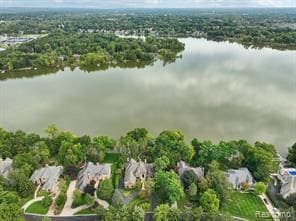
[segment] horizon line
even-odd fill
[[[264,6],[244,6],[240,7],[236,6],[214,7],[116,7],[112,8],[106,7],[95,7],[91,6],[87,7],[81,7],[61,6],[57,7],[53,6],[47,7],[46,6],[42,7],[36,6],[38,7],[32,6],[0,6],[0,10],[2,8],[8,9],[6,8],[23,8],[42,9],[112,9],[116,10],[121,9],[257,9],[255,8],[261,9],[265,8],[266,9],[277,9],[286,8],[284,9],[291,8],[296,9],[296,6],[268,6],[270,7]]]

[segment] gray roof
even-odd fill
[[[153,165],[151,164],[146,163],[142,161],[138,162],[136,161],[132,158],[130,158],[126,164],[124,181],[125,183],[128,182],[134,184],[136,183],[136,179],[141,177],[143,176],[148,177],[152,177],[153,175]]]
[[[225,171],[225,175],[229,181],[233,186],[234,187],[238,187],[241,183],[246,182],[252,185],[254,184],[254,180],[250,172],[247,168],[241,168],[237,169],[229,169],[226,173]]]
[[[91,181],[94,180],[95,180],[101,176],[109,176],[111,173],[111,164],[95,164],[91,162],[88,162],[80,171],[78,175],[77,189],[78,187],[82,192],[88,183],[89,185]]]
[[[48,191],[53,191],[57,183],[60,176],[63,172],[63,167],[61,166],[46,166],[44,167],[34,171],[33,175],[31,176],[30,180],[34,182],[40,182],[40,179],[45,180],[43,186],[42,184],[42,189]]]
[[[200,167],[191,167],[187,165],[184,161],[180,161],[180,163],[179,161],[177,165],[178,169],[178,173],[180,177],[185,171],[193,171],[196,175],[199,178],[203,178],[204,176],[204,168]]]
[[[0,176],[2,176],[7,179],[9,174],[12,172],[12,160],[10,158],[6,158],[4,161],[1,157],[0,160]]]
[[[278,177],[281,181],[282,185],[280,190],[280,194],[285,198],[294,193],[296,193],[296,176],[290,173],[292,171],[296,171],[296,169],[292,168],[285,168],[281,170],[278,176]]]

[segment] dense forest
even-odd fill
[[[38,10],[28,9],[24,11],[13,10],[0,12],[0,20],[3,21],[0,25],[0,33],[12,34],[21,31],[25,33],[34,33],[51,32],[62,27],[67,32],[90,31],[98,31],[111,32],[122,31],[121,33],[132,35],[146,35],[178,37],[204,37],[211,40],[222,41],[228,40],[240,43],[248,47],[252,46],[260,48],[265,47],[294,50],[296,49],[296,16],[295,8],[289,9],[214,9],[181,9],[177,10],[171,9],[116,10],[53,10]]]
[[[89,71],[106,69],[110,67],[144,67],[151,64],[158,59],[163,60],[165,64],[176,60],[184,49],[184,45],[177,40],[178,37],[201,37],[217,41],[228,41],[241,43],[246,47],[254,47],[258,48],[267,47],[279,49],[296,50],[296,22],[295,9],[284,9],[275,11],[271,9],[254,10],[246,9],[237,9],[233,11],[219,9],[215,10],[188,10],[176,10],[170,9],[152,10],[72,10],[28,9],[21,11],[17,9],[0,10],[0,36],[12,36],[16,37],[28,34],[41,34],[43,36],[30,42],[24,43],[19,46],[6,47],[5,51],[0,52],[0,70],[2,74],[1,78],[5,79],[8,71],[11,78],[18,75],[15,70],[25,71],[34,69],[36,73],[27,73],[31,75],[37,75],[42,68],[45,72],[53,72],[66,66],[74,67],[78,66],[82,69]],[[123,36],[141,36],[141,38],[128,38]]]

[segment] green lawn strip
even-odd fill
[[[112,172],[112,183],[114,188],[117,188],[119,183],[120,177],[117,173],[117,171],[120,167],[118,162],[120,161],[120,154],[116,153],[106,153],[104,161],[104,163],[110,163],[112,164],[111,168]]]
[[[32,213],[44,215],[47,214],[47,213],[49,209],[49,207],[45,207],[42,205],[42,201],[39,201],[35,202],[29,206],[25,212],[28,213]]]
[[[60,214],[61,213],[67,199],[67,194],[66,194],[70,183],[70,179],[67,179],[65,180],[59,184],[60,186],[60,193],[57,197],[55,203],[56,201],[56,214]],[[63,200],[59,200],[60,197],[61,197],[61,199]],[[63,195],[63,196],[62,198],[61,196]]]
[[[82,210],[74,214],[75,215],[84,215],[95,214],[94,210],[92,208],[89,208]]]
[[[79,199],[74,199],[74,200],[71,206],[72,208],[76,208],[78,207],[86,204],[86,194],[81,194],[81,197],[77,198]]]
[[[222,211],[233,216],[235,216],[247,219],[256,221],[267,220],[272,220],[270,219],[263,218],[259,218],[255,215],[257,211],[264,212],[268,212],[265,206],[261,200],[258,196],[252,193],[250,193],[232,192],[230,201],[222,208]]]

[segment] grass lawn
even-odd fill
[[[76,199],[75,197],[74,199],[71,206],[72,208],[76,208],[78,207],[86,204],[86,194],[81,194],[79,198]]]
[[[126,189],[122,191],[122,193],[124,197],[128,197],[132,192],[131,190],[126,190]]]
[[[47,208],[43,206],[41,201],[39,201],[34,203],[29,207],[27,208],[26,213],[32,213],[44,215],[47,214],[47,213],[49,209],[49,207],[47,207]]]
[[[256,215],[256,211],[264,212],[268,212],[265,206],[261,200],[258,196],[252,193],[248,193],[232,192],[230,201],[222,208],[222,212],[223,212],[230,215],[239,217],[247,219],[251,221],[259,221],[263,220],[267,221],[273,219],[259,218]]]
[[[118,186],[118,182],[119,184],[120,177],[117,173],[117,171],[120,167],[119,163],[120,159],[120,154],[116,153],[106,153],[104,161],[104,163],[110,163],[112,164],[111,168],[112,172],[112,183],[114,188],[116,189]]]

